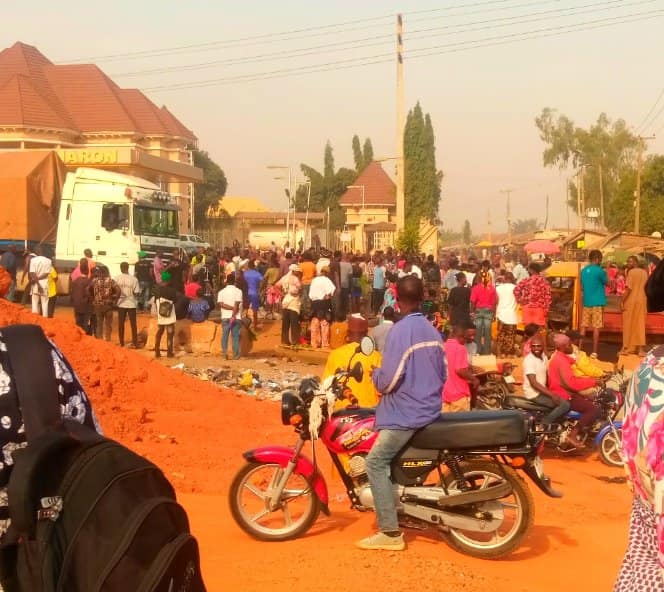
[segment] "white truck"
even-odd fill
[[[151,258],[160,249],[169,259],[172,252],[180,247],[179,222],[179,208],[174,198],[151,182],[136,177],[90,168],[79,168],[74,172],[67,173],[63,188],[59,211],[55,251],[55,266],[61,272],[73,269],[84,255],[84,249],[91,249],[94,259],[108,267],[112,277],[119,273],[120,262],[127,261],[131,266],[138,260],[138,251],[145,251]]]

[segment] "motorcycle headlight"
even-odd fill
[[[290,391],[287,391],[282,394],[281,409],[281,416],[282,424],[287,425],[291,425],[290,420],[292,416],[300,412],[302,405],[302,399],[296,394]]]

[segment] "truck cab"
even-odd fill
[[[60,272],[70,271],[76,266],[87,248],[92,250],[94,258],[108,267],[112,276],[119,274],[120,262],[127,261],[131,266],[138,260],[138,251],[145,251],[150,258],[159,250],[169,254],[179,247],[179,207],[170,195],[151,182],[136,177],[90,168],[79,168],[74,172],[68,173],[63,188],[59,214],[56,244],[56,265]]]

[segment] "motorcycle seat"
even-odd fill
[[[375,416],[376,411],[376,407],[367,407],[349,406],[333,412],[333,417],[358,417],[362,419],[370,417]]]
[[[546,412],[555,407],[553,403],[549,406],[540,404],[521,396],[507,396],[504,400],[504,407],[512,409],[518,409],[527,411],[542,412]]]
[[[409,443],[410,446],[422,449],[463,449],[494,448],[498,446],[519,445],[526,441],[528,433],[527,422],[519,411],[500,410],[498,411],[478,411],[451,413],[443,413],[437,421],[417,431]]]

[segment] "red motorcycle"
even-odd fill
[[[403,525],[422,530],[435,527],[452,547],[473,557],[494,558],[505,556],[519,546],[534,521],[534,499],[519,472],[524,472],[547,496],[562,496],[552,489],[539,454],[544,442],[543,436],[532,429],[532,421],[517,411],[474,411],[467,413],[443,414],[438,421],[417,431],[407,446],[392,462],[392,478],[396,505]],[[292,425],[299,436],[294,447],[268,446],[244,452],[247,462],[236,475],[231,486],[229,499],[232,515],[240,527],[253,537],[266,541],[283,541],[301,536],[313,525],[321,511],[329,516],[327,485],[316,464],[314,451],[314,462],[302,454],[307,441],[322,440],[344,484],[352,507],[360,511],[373,510],[374,502],[366,471],[365,459],[378,434],[374,431],[375,409],[353,406],[333,412],[334,402],[346,398],[348,377],[361,381],[363,370],[359,361],[352,369],[340,370],[320,384],[316,379],[304,379],[298,393],[286,392],[282,395],[281,417],[283,425]],[[373,350],[373,340],[365,338],[357,350],[369,355]]]

